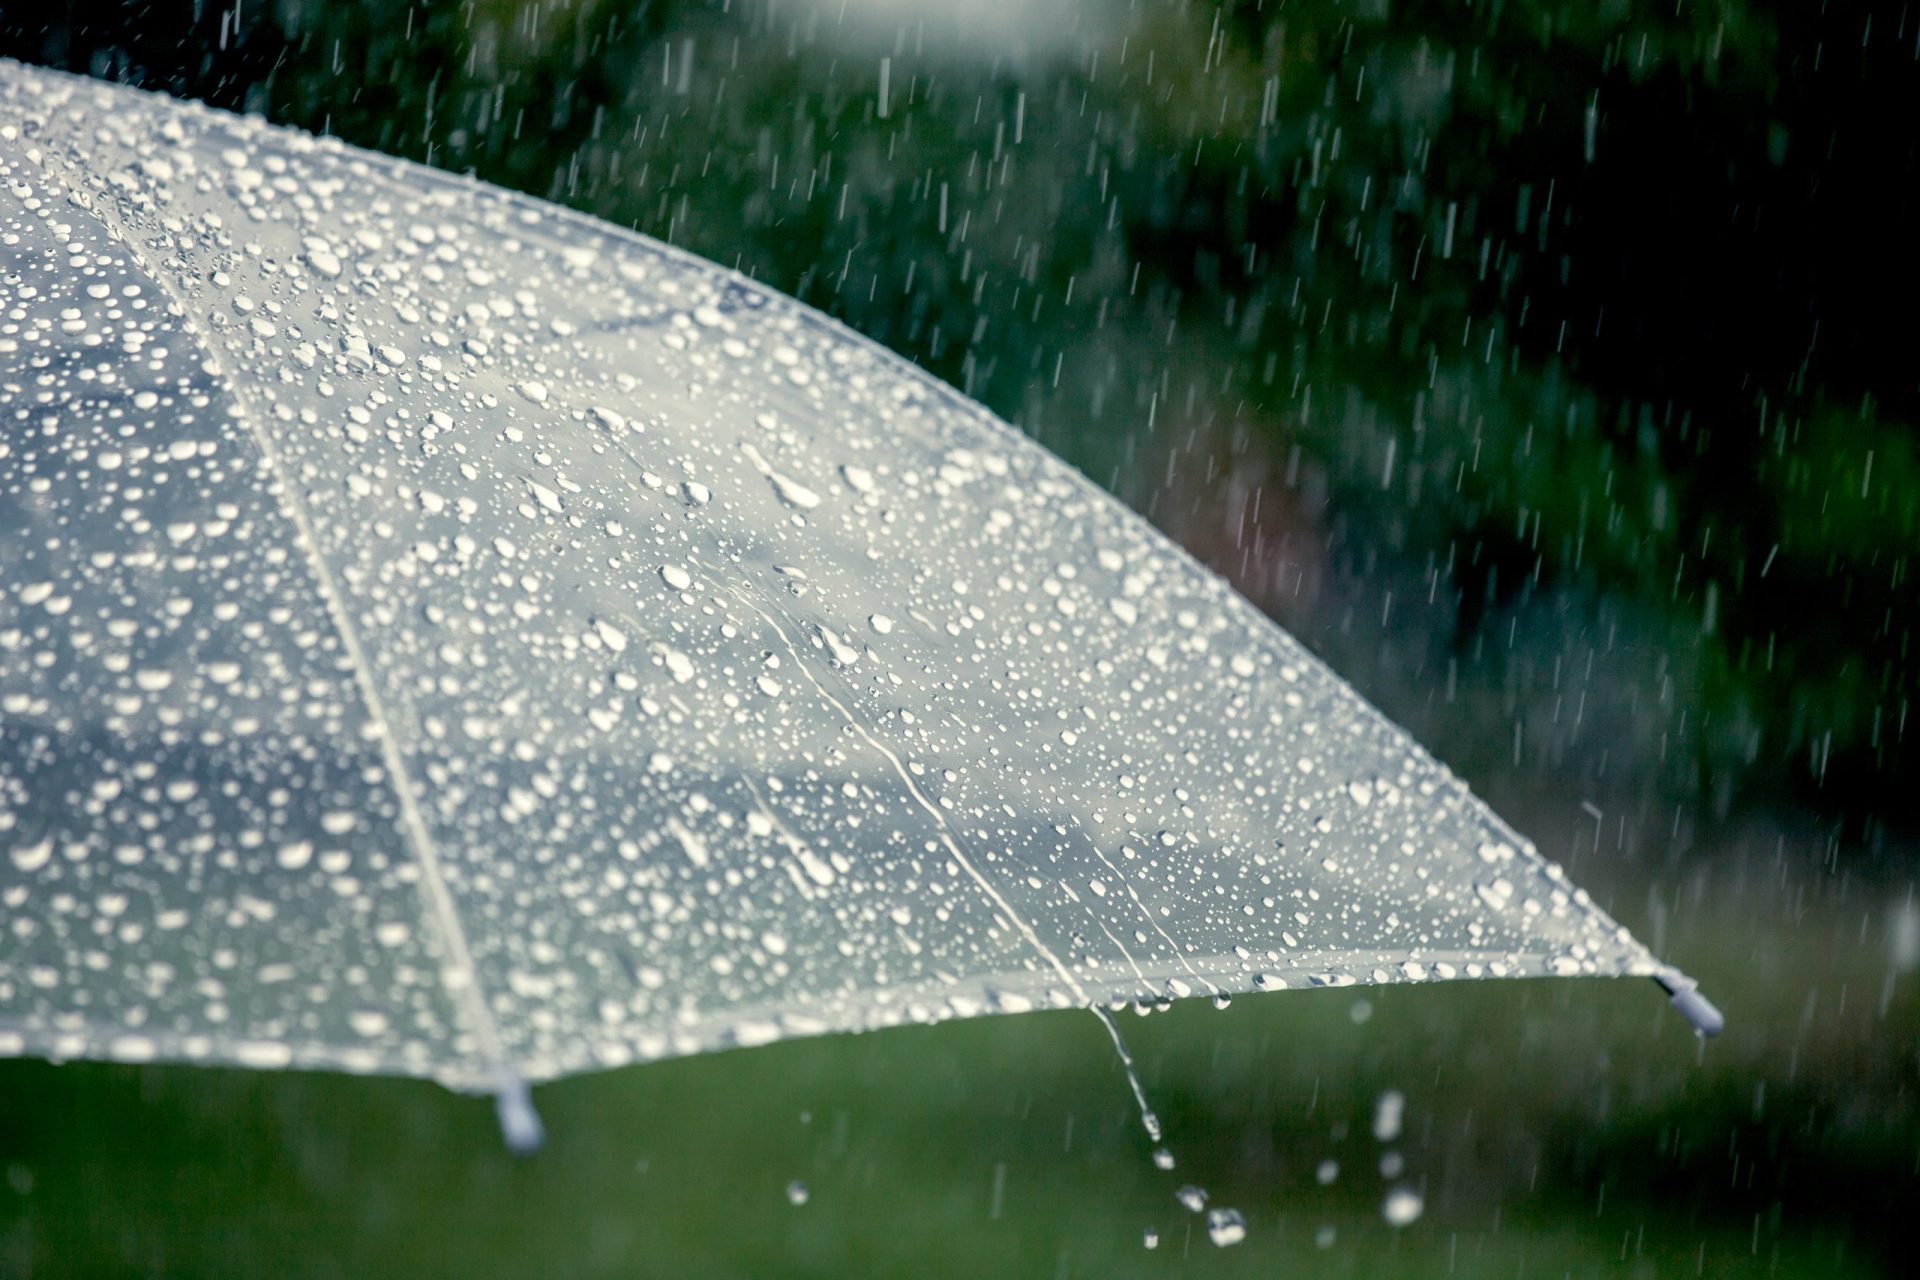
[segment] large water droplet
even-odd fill
[[[1237,1209],[1223,1208],[1207,1212],[1208,1234],[1213,1244],[1219,1247],[1227,1247],[1242,1242],[1246,1236],[1246,1228],[1242,1214]]]
[[[1390,1225],[1397,1227],[1408,1226],[1420,1218],[1424,1210],[1424,1200],[1418,1191],[1406,1186],[1398,1186],[1389,1192],[1382,1205],[1382,1215]]]

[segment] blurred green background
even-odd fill
[[[0,53],[215,102],[555,199],[723,261],[834,314],[984,401],[1131,503],[1314,647],[1723,1004],[1731,1030],[1703,1048],[1641,983],[1486,984],[1301,994],[1123,1018],[1179,1167],[1155,1169],[1103,1032],[1091,1016],[1055,1014],[799,1043],[619,1072],[541,1090],[552,1146],[524,1165],[501,1153],[488,1107],[409,1083],[175,1069],[0,1063],[0,1275],[1291,1275],[1896,1275],[1920,1181],[1920,906],[1912,896],[1920,817],[1912,726],[1920,540],[1919,17],[1898,4],[1542,3],[1537,0],[944,0],[266,0],[129,3],[0,8]],[[1172,1194],[1189,1181],[1246,1216],[1246,1241],[1221,1250]],[[1389,1090],[1405,1095],[1404,1131],[1376,1140],[1374,1111]],[[1389,1226],[1381,1204],[1401,1184],[1423,1197],[1417,1221]]]

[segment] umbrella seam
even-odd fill
[[[278,483],[278,508],[292,522],[326,610],[353,670],[354,681],[369,712],[383,763],[401,812],[401,828],[422,873],[421,890],[427,915],[442,936],[450,962],[463,979],[457,986],[443,978],[443,987],[480,1041],[480,1053],[503,1087],[519,1086],[524,1078],[507,1053],[498,1027],[480,989],[477,969],[441,868],[436,843],[428,831],[381,695],[335,579],[322,554],[310,516],[285,471],[239,378],[227,376],[223,367],[216,370],[224,379],[270,478]],[[137,230],[89,192],[87,210],[118,234],[131,259],[179,309],[181,330],[218,362],[225,349],[195,322],[192,305],[141,251]],[[71,190],[84,190],[69,179],[63,183]]]
[[[944,844],[991,905],[1005,914],[1025,940],[1057,974],[1077,1001],[1091,1007],[1092,1002],[1067,965],[1040,939],[1037,932],[980,872],[955,838],[943,814],[928,801],[896,755],[855,714],[824,687],[778,620],[735,585],[727,574],[718,573],[695,555],[692,562],[706,569],[725,590],[760,616],[782,641],[798,669],[818,693],[867,744],[887,760],[915,802],[933,819]],[[620,450],[630,459],[639,461],[623,441]]]
[[[865,726],[860,719],[825,688],[776,619],[751,599],[736,590],[731,593],[756,612],[778,634],[794,659],[794,663],[816,691],[866,743],[888,761],[914,801],[934,820],[941,841],[990,903],[1004,913],[1031,947],[1052,967],[1079,1003],[1091,1007],[1092,1003],[1071,970],[981,872],[960,845],[944,815],[926,797],[894,751]]]

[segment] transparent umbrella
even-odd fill
[[[474,182],[164,98],[6,64],[0,67],[0,813],[0,1053],[396,1072],[497,1093],[510,1142],[538,1141],[528,1081],[791,1036],[979,1014],[1309,986],[1540,975],[1652,975],[1703,1032],[1720,1016],[1438,764],[1290,637],[1092,484],[974,404],[815,312],[659,243]]]

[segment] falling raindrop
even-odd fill
[[[1207,1230],[1212,1243],[1220,1248],[1238,1244],[1245,1240],[1247,1232],[1242,1214],[1237,1209],[1224,1208],[1207,1211]]]
[[[1406,1186],[1397,1186],[1388,1193],[1382,1205],[1382,1214],[1386,1221],[1396,1228],[1409,1226],[1420,1218],[1424,1210],[1424,1200],[1417,1190]]]
[[[1380,1095],[1376,1102],[1372,1123],[1372,1132],[1375,1139],[1382,1143],[1394,1141],[1401,1132],[1405,1103],[1404,1095],[1396,1090],[1388,1090]]]

